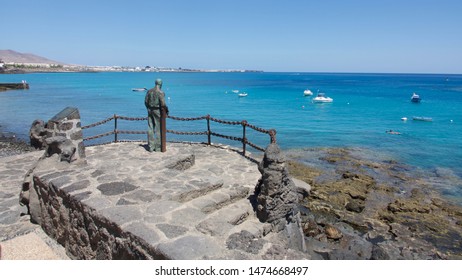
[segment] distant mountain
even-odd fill
[[[0,59],[4,61],[2,62],[9,63],[33,63],[54,64],[60,64],[62,65],[63,63],[51,60],[50,59],[39,56],[32,54],[26,53],[22,53],[11,50],[0,50]]]

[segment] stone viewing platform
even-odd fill
[[[198,144],[169,143],[165,153],[148,153],[142,143],[117,143],[86,148],[86,163],[69,164],[65,161],[58,162],[57,155],[43,159],[41,164],[34,171],[34,182],[38,190],[40,214],[32,217],[41,224],[45,232],[65,247],[68,255],[80,259],[264,259],[295,257],[303,258],[298,251],[285,248],[281,253],[282,244],[280,238],[272,239],[271,224],[259,222],[252,205],[253,193],[261,175],[255,162],[228,148]],[[277,256],[271,255],[277,251]]]
[[[45,233],[64,247],[68,256],[77,259],[285,259],[289,258],[304,259],[305,245],[298,205],[308,194],[311,186],[300,181],[294,182],[288,175],[284,158],[277,144],[272,142],[267,148],[262,160],[256,160],[228,146],[196,143],[168,143],[166,152],[151,153],[143,142],[126,142],[84,147],[79,113],[77,108],[68,107],[57,114],[46,123],[40,120],[34,121],[30,131],[31,142],[44,149],[35,161],[30,158],[4,161],[5,176],[12,175],[5,189],[17,187],[18,174],[24,174],[18,203],[27,207],[26,213],[32,222],[38,223]],[[2,220],[10,219],[9,224],[17,224],[17,210],[8,205],[11,211],[2,214]],[[0,193],[13,201],[14,193]]]

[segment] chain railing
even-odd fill
[[[211,137],[213,136],[243,143],[242,144],[242,152],[245,156],[247,145],[262,152],[265,149],[251,142],[247,139],[246,128],[250,128],[255,131],[269,135],[270,139],[270,143],[276,143],[276,130],[272,129],[263,129],[249,123],[245,120],[241,121],[227,121],[214,118],[209,115],[199,117],[187,118],[172,116],[167,116],[168,119],[179,121],[195,121],[206,120],[207,124],[207,131],[179,131],[167,129],[165,132],[178,135],[207,135],[207,145],[212,145]],[[118,130],[118,120],[135,121],[146,121],[148,117],[131,117],[121,116],[114,114],[113,116],[101,121],[88,125],[82,127],[83,130],[99,126],[114,120],[114,129],[111,131],[96,135],[87,137],[83,139],[86,142],[107,136],[114,135],[114,140],[112,141],[101,143],[99,144],[105,144],[131,141],[129,140],[119,140],[119,134],[147,134],[147,130]],[[210,121],[225,125],[242,126],[242,137],[229,136],[212,131]],[[142,140],[130,140],[133,141],[144,141]]]

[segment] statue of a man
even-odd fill
[[[148,113],[148,146],[150,152],[155,151],[161,151],[161,133],[160,129],[161,123],[160,124],[161,111],[162,106],[168,115],[168,108],[165,102],[165,93],[161,90],[162,86],[162,80],[158,78],[155,82],[155,87],[151,89],[146,93],[145,100],[145,105],[147,109]]]

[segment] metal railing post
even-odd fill
[[[210,115],[207,115],[206,118],[207,122],[208,140],[208,145],[211,145],[211,136],[210,121]]]
[[[269,132],[270,138],[271,143],[276,143],[276,131],[275,129],[271,129]]]
[[[246,149],[246,141],[247,143],[246,134],[246,128],[247,122],[248,121],[244,120],[240,123],[242,123],[243,129],[243,137],[242,141],[243,145],[243,154],[245,157]]]
[[[161,124],[160,130],[161,134],[161,152],[166,152],[166,117],[167,119],[166,108],[163,106],[161,106],[161,116],[160,120]]]
[[[114,136],[115,134],[114,138],[114,142],[117,143],[118,141],[117,123],[117,116],[118,115],[114,114]]]

